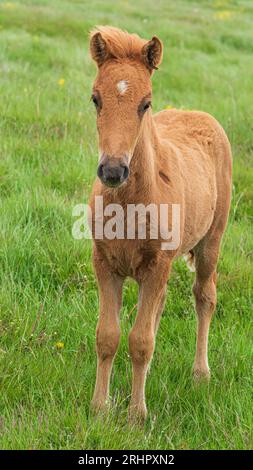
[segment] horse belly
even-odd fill
[[[184,227],[182,233],[182,239],[181,252],[182,254],[187,253],[206,235],[213,221],[215,214],[217,195],[215,176],[211,175],[210,177],[202,180],[201,183],[197,182],[193,185],[192,190],[187,190],[185,201],[183,219],[183,223]]]

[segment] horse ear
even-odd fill
[[[163,51],[163,47],[162,43],[159,39],[158,37],[154,36],[151,40],[144,45],[141,52],[141,58],[143,62],[149,70],[151,74],[155,68],[156,71],[158,69],[158,65],[161,63],[162,59]]]
[[[98,67],[100,67],[110,56],[109,50],[105,40],[103,38],[101,33],[100,32],[93,33],[91,33],[90,42],[90,52],[93,60],[97,63]]]

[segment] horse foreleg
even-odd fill
[[[155,346],[155,338],[158,325],[164,300],[164,294],[166,286],[168,271],[162,273],[158,271],[152,272],[149,277],[141,283],[140,290],[139,303],[137,317],[129,336],[129,347],[132,363],[132,391],[129,412],[131,420],[143,421],[146,419],[147,411],[145,400],[145,389],[146,377],[150,362],[152,358]]]
[[[109,386],[112,367],[115,354],[117,350],[120,337],[119,316],[119,312],[121,304],[122,286],[123,282],[121,278],[115,276],[110,273],[101,271],[97,273],[97,277],[99,286],[100,310],[99,320],[97,325],[96,336],[97,366],[96,383],[92,403],[92,408],[97,411],[98,411],[107,407],[109,395]]]

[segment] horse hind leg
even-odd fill
[[[217,277],[216,268],[218,259],[221,236],[211,238],[207,235],[194,250],[195,265],[196,271],[196,277],[193,289],[195,299],[197,318],[197,334],[195,359],[193,369],[194,377],[196,381],[210,378],[210,371],[208,363],[208,339],[210,323],[216,306],[216,285]]]

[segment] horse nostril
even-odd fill
[[[126,180],[128,178],[129,174],[129,167],[128,166],[124,166],[123,179]]]
[[[105,165],[101,164],[98,166],[97,172],[97,176],[101,179],[103,175],[103,166]]]

